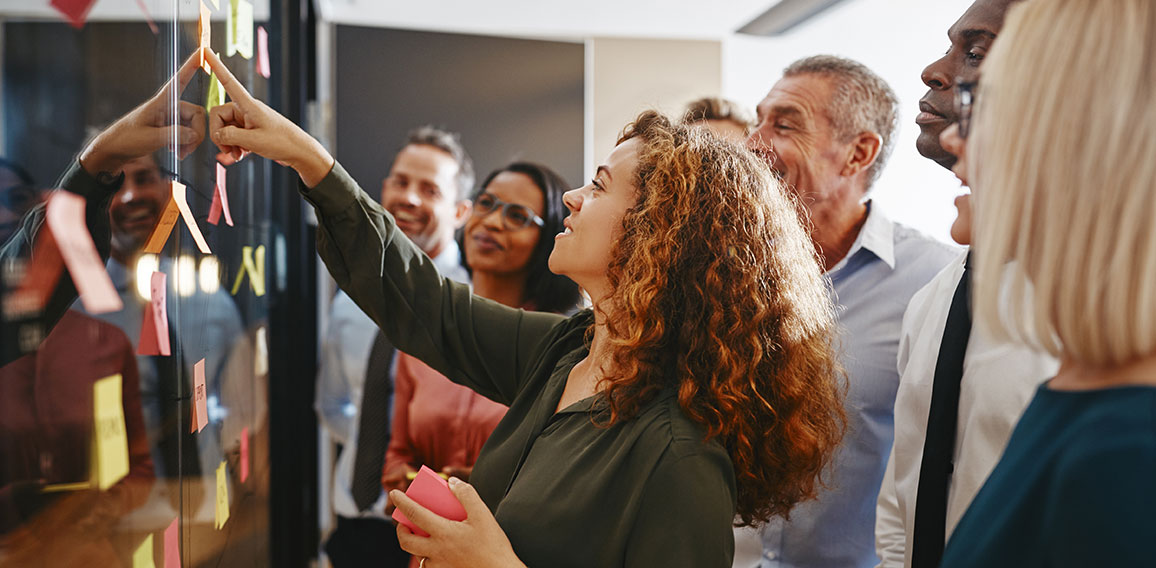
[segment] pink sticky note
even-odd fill
[[[240,478],[241,482],[245,482],[249,474],[249,436],[248,427],[244,427],[241,432],[240,443]]]
[[[224,165],[218,162],[216,166],[216,175],[217,173],[216,186],[207,222],[217,225],[223,211],[226,222],[229,226],[234,226],[229,207],[226,185],[226,171]]]
[[[88,14],[96,0],[51,0],[50,5],[62,13],[73,27],[79,29],[84,26]]]
[[[200,251],[205,254],[212,254],[199,228],[187,202],[186,193],[186,186],[174,180],[172,182],[172,198],[179,210],[181,215],[189,229]]]
[[[160,355],[169,356],[171,352],[168,329],[166,302],[166,274],[162,272],[153,272],[150,281],[150,301],[142,316],[142,325],[137,353],[141,355]]]
[[[181,563],[179,551],[179,519],[175,518],[165,531],[164,536],[164,568],[181,568]]]
[[[200,432],[207,424],[207,396],[205,382],[205,361],[202,359],[194,365],[193,415],[192,426],[192,432]]]
[[[257,31],[258,49],[257,70],[260,75],[267,79],[271,77],[268,50],[268,34],[263,26],[258,26]]]
[[[85,223],[86,200],[81,196],[62,190],[53,193],[47,205],[46,219],[67,268],[71,275],[86,310],[93,314],[120,311],[123,305],[99,256]]]
[[[427,509],[445,518],[455,521],[464,521],[468,516],[464,508],[451,491],[446,480],[442,478],[431,469],[423,465],[406,491],[406,495]],[[394,520],[406,526],[417,535],[426,537],[430,535],[418,527],[409,520],[400,509],[394,509],[392,516]]]

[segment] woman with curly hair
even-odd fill
[[[450,378],[511,407],[483,449],[468,484],[456,481],[449,486],[468,514],[462,523],[440,518],[396,490],[390,496],[402,513],[432,536],[422,538],[399,526],[399,541],[428,568],[502,566],[730,566],[733,549],[732,523],[758,524],[815,495],[818,478],[841,437],[844,422],[839,371],[833,350],[833,315],[813,249],[790,203],[764,164],[743,150],[648,112],[631,124],[590,183],[564,194],[569,213],[549,260],[551,270],[575,280],[591,297],[593,308],[569,317],[516,310],[471,295],[469,289],[441,277],[428,259],[404,238],[387,212],[369,198],[316,141],[247,93],[213,54],[209,60],[233,101],[212,110],[209,130],[218,147],[239,157],[248,150],[291,166],[302,176],[301,192],[316,208],[320,222],[318,248],[331,273],[395,344]]]

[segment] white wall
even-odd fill
[[[821,17],[779,38],[753,38],[749,36],[733,36],[723,42],[723,95],[753,108],[763,98],[788,64],[800,58],[817,54],[832,54],[852,58],[865,64],[890,83],[901,102],[900,124],[891,158],[873,193],[873,197],[894,219],[944,240],[949,240],[948,229],[955,215],[952,199],[963,191],[951,173],[919,155],[915,150],[917,102],[927,89],[920,81],[920,71],[948,48],[946,31],[973,0],[850,0],[824,13]]]

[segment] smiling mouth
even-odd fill
[[[505,250],[503,246],[490,236],[484,233],[476,233],[470,238],[485,251],[487,249],[492,250]]]

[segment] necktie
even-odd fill
[[[913,540],[912,568],[933,568],[939,565],[944,549],[946,537],[946,514],[949,482],[954,468],[953,457],[957,429],[960,389],[965,355],[971,327],[969,288],[970,253],[964,271],[951,302],[935,368],[933,387],[917,490]]]
[[[354,469],[351,492],[359,511],[364,511],[375,503],[382,490],[381,477],[389,436],[389,400],[392,387],[389,373],[395,350],[382,333],[378,330],[368,361],[361,405]]]

